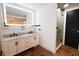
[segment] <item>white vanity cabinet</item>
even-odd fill
[[[37,35],[32,35],[34,36],[30,36],[26,39],[29,39],[27,40],[28,42],[28,48],[37,46],[39,43],[39,36]]]
[[[30,36],[20,37],[6,41],[3,41],[2,44],[2,54],[6,56],[10,56],[15,55],[23,51],[36,46],[39,44],[39,36],[37,35],[32,35]]]

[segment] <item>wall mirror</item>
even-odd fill
[[[13,6],[6,4],[4,4],[4,16],[5,20],[4,21],[4,25],[13,26],[23,25],[21,26],[26,25],[32,25],[34,22],[33,18],[34,19],[33,11],[30,11],[30,12],[21,8],[15,7],[17,6]]]

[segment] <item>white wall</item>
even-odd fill
[[[42,26],[40,27],[41,29],[40,33],[39,31],[41,39],[40,40],[40,45],[46,49],[52,52],[55,52],[56,38],[56,4],[54,3],[50,4],[49,4],[39,9],[37,9],[36,14],[36,24],[38,24]]]
[[[3,14],[2,3],[0,3],[0,25],[3,25]]]
[[[2,27],[4,23],[3,22],[3,13],[2,4],[0,2],[0,47],[1,45],[2,34]],[[0,49],[1,51],[1,46]]]

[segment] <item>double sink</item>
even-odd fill
[[[26,32],[18,33],[14,33],[2,36],[5,38],[17,37],[25,36],[26,35],[30,35],[36,33],[33,31],[28,31],[30,32]]]

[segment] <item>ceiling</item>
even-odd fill
[[[51,3],[18,3],[19,5],[24,7],[27,8],[35,10],[47,5]]]
[[[58,7],[62,9],[62,10],[67,9],[63,7],[65,4],[69,4],[70,5],[66,8],[74,7],[77,6],[75,7],[79,6],[79,3],[58,3]]]

